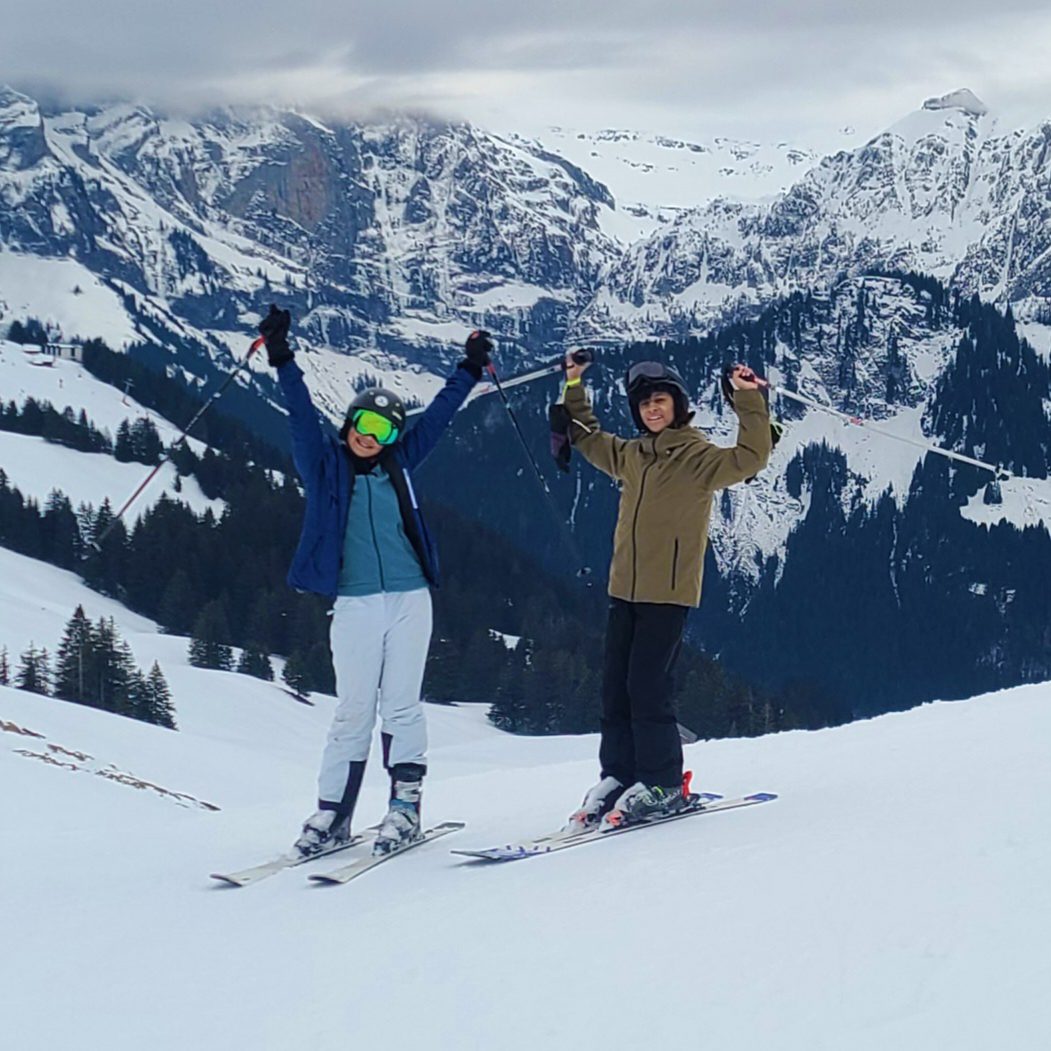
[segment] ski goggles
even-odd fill
[[[400,433],[398,427],[388,418],[368,409],[359,409],[353,414],[352,423],[358,433],[371,437],[381,445],[391,445],[397,441]]]
[[[662,382],[674,382],[665,366],[659,362],[645,361],[634,364],[628,369],[626,377],[626,390],[630,392],[644,385]]]

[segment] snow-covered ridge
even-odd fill
[[[783,142],[765,143],[720,137],[699,143],[623,129],[604,129],[598,133],[553,126],[536,138],[543,147],[566,157],[610,188],[616,207],[599,209],[601,227],[627,245],[670,223],[677,213],[720,196],[738,200],[758,200],[788,189],[818,158],[811,149]]]
[[[818,287],[870,267],[894,267],[931,273],[963,289],[1026,313],[1051,296],[1051,210],[1045,190],[1051,169],[1047,127],[1006,131],[971,92],[960,91],[929,102],[862,146],[827,156],[769,203],[714,202],[680,213],[675,220],[628,250],[579,321],[580,335],[619,332],[625,337],[648,338],[656,331],[669,333],[703,329],[735,309],[768,301],[790,289]]]

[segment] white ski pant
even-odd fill
[[[389,736],[388,766],[405,763],[425,764],[426,726],[420,695],[432,627],[431,597],[427,587],[411,591],[384,593],[358,597],[337,597],[333,610],[330,639],[335,673],[338,703],[325,748],[319,776],[319,800],[340,802],[350,779],[351,764],[363,763],[368,758],[378,706],[382,733]]]

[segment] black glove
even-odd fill
[[[570,470],[571,446],[569,435],[571,419],[570,414],[562,403],[554,403],[549,408],[550,442],[551,452],[559,469],[566,473]]]
[[[471,333],[465,344],[465,352],[467,361],[481,370],[490,364],[490,356],[494,349],[490,335],[487,331],[478,330]]]
[[[590,348],[579,348],[571,352],[571,358],[576,365],[585,365],[593,363],[595,359],[595,352]],[[561,362],[564,371],[567,365],[566,359],[564,357]]]
[[[294,356],[287,339],[291,321],[290,311],[286,310],[280,310],[272,303],[269,312],[260,324],[258,330],[264,339],[269,364],[273,367],[278,367],[292,360]]]

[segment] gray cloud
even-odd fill
[[[193,107],[226,102],[292,103],[355,116],[374,108],[424,107],[506,128],[550,123],[643,127],[675,134],[703,135],[714,131],[819,141],[847,121],[877,130],[933,94],[969,85],[996,110],[1006,106],[1020,121],[1051,117],[1051,73],[1044,58],[1051,40],[1051,18],[1035,0],[1003,0],[991,18],[987,3],[976,0],[885,0],[880,5],[804,0],[790,7],[775,2],[591,0],[534,0],[528,5],[469,0],[448,4],[410,0],[280,3],[262,0],[237,8],[196,0],[177,4],[121,0],[40,0],[6,16],[0,43],[0,75],[17,86],[56,92],[78,102],[125,96],[160,105]]]

